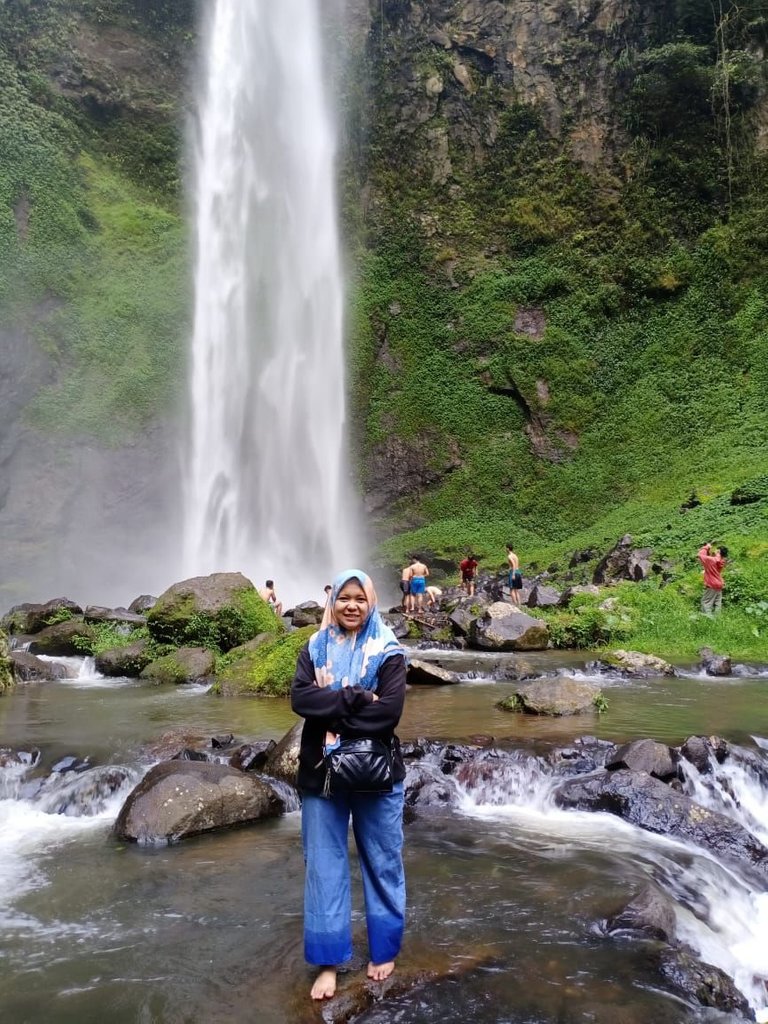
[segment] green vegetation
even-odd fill
[[[217,672],[217,680],[214,691],[226,695],[288,696],[290,685],[295,673],[298,654],[318,627],[310,626],[281,636],[260,646],[257,650],[247,652]]]
[[[225,652],[265,633],[281,633],[283,626],[271,607],[252,589],[244,589],[233,595],[232,602],[212,611],[204,611],[197,608],[193,595],[176,591],[163,595],[148,613],[148,629],[155,641],[177,647],[186,646],[206,647],[217,652]]]
[[[608,711],[609,703],[608,699],[601,693],[597,693],[593,699],[593,703],[598,714],[600,715],[605,713]]]
[[[11,690],[14,686],[14,681],[9,653],[8,643],[6,634],[0,630],[0,695]]]
[[[146,626],[126,632],[118,623],[106,622],[88,625],[88,635],[75,636],[72,643],[83,655],[96,656],[112,649],[125,647],[139,640],[152,641]]]
[[[388,508],[379,560],[391,566],[415,549],[458,560],[471,546],[481,557],[481,568],[501,568],[506,541],[513,541],[528,575],[556,563],[564,571],[572,551],[592,546],[605,553],[626,532],[674,563],[685,617],[697,610],[695,587],[682,585],[694,568],[695,551],[706,540],[721,540],[737,550],[728,591],[734,601],[740,579],[754,578],[753,603],[768,596],[768,581],[752,563],[768,520],[765,479],[768,472],[768,182],[766,158],[756,145],[758,110],[766,95],[765,68],[756,55],[765,38],[765,21],[751,3],[725,6],[723,22],[691,15],[694,5],[677,5],[677,24],[666,24],[640,48],[629,47],[615,68],[616,116],[623,126],[596,167],[586,171],[545,124],[545,114],[533,105],[510,105],[491,75],[471,97],[451,82],[449,54],[424,44],[419,67],[442,76],[455,108],[464,111],[461,126],[448,120],[451,171],[446,185],[434,182],[427,129],[404,132],[391,105],[403,102],[397,63],[406,58],[407,33],[382,31],[375,67],[377,95],[385,97],[373,131],[368,183],[376,198],[363,225],[349,215],[357,230],[359,279],[355,297],[352,381],[363,466],[377,468],[377,449],[395,433],[406,457],[420,465],[422,487]],[[652,641],[648,627],[616,621],[587,606],[559,614],[552,627],[561,645]],[[733,638],[742,652],[768,653],[768,642],[738,602],[728,607],[723,623],[736,615]],[[695,631],[656,633],[656,654],[690,652],[708,624]],[[479,167],[463,126],[491,121],[498,130]],[[680,507],[694,489],[704,504],[687,512]],[[583,40],[585,68],[595,44]]]

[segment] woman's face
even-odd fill
[[[369,613],[369,606],[363,587],[355,580],[349,580],[340,590],[334,605],[335,618],[342,628],[351,631],[355,631],[362,627]]]

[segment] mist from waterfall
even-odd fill
[[[345,416],[343,326],[344,293],[335,190],[336,135],[320,21],[321,0],[282,0],[278,3],[214,0],[209,20],[196,149],[195,211],[196,253],[194,329],[191,354],[190,438],[185,495],[184,559],[186,575],[241,570],[258,584],[274,577],[280,597],[319,599],[333,572],[355,562],[358,519],[345,456]]]

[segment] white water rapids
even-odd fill
[[[211,8],[196,147],[196,255],[194,329],[191,356],[190,438],[185,497],[185,573],[194,575],[241,570],[259,585],[271,577],[281,598],[318,597],[334,572],[356,561],[358,520],[345,455],[343,316],[344,294],[335,192],[336,131],[330,101],[320,21],[321,0],[244,3],[240,0],[215,0]]]

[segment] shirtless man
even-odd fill
[[[436,586],[426,586],[426,592],[428,607],[432,609],[439,606],[439,602],[443,592],[442,589]]]
[[[519,567],[519,559],[515,552],[511,544],[507,544],[508,582],[511,602],[518,607],[520,606],[520,591],[522,590],[523,582],[522,574]]]
[[[400,587],[402,594],[402,611],[406,613],[412,611],[412,603],[410,583],[412,574],[411,566],[407,565],[402,569],[401,574]]]
[[[279,618],[282,614],[282,603],[278,601],[276,595],[274,587],[274,581],[269,579],[265,581],[265,586],[259,589],[258,593],[263,600],[269,604],[271,603],[274,607],[274,611]]]
[[[420,612],[423,611],[424,596],[426,592],[426,580],[429,575],[429,568],[422,562],[418,556],[414,556],[409,568],[411,573],[410,582],[410,597],[412,604],[411,610]]]

